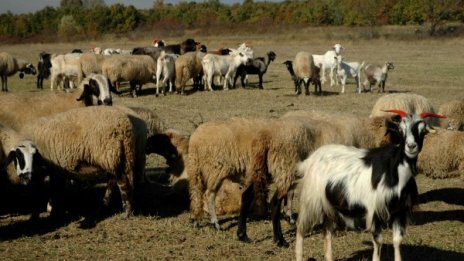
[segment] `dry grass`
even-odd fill
[[[263,55],[270,49],[277,53],[277,59],[270,66],[264,78],[264,90],[250,88],[211,92],[198,92],[186,96],[170,95],[156,98],[153,94],[153,84],[146,85],[142,95],[135,99],[126,94],[115,98],[115,104],[149,107],[156,110],[169,127],[191,132],[195,128],[192,123],[236,116],[253,117],[278,117],[291,110],[304,109],[314,109],[336,111],[348,111],[367,116],[376,100],[382,94],[374,93],[355,94],[355,85],[350,81],[345,95],[339,95],[340,87],[323,86],[324,96],[294,96],[292,82],[282,62],[293,58],[297,51],[304,50],[313,53],[322,53],[336,42],[341,42],[345,48],[345,56],[348,61],[365,61],[371,63],[393,62],[395,66],[388,79],[386,90],[390,92],[410,92],[420,94],[430,99],[437,109],[444,101],[463,98],[464,66],[463,68],[464,39],[414,40],[392,40],[386,36],[370,41],[355,36],[360,33],[344,28],[312,28],[280,35],[216,36],[197,39],[212,49],[228,46],[233,47],[246,40],[252,41],[256,54]],[[94,228],[86,229],[80,227],[80,214],[63,224],[54,223],[43,217],[39,223],[28,224],[26,215],[7,215],[0,217],[0,260],[32,259],[45,260],[123,260],[289,260],[293,258],[294,237],[295,229],[283,222],[284,237],[292,244],[290,249],[276,248],[272,241],[272,226],[269,220],[250,221],[247,232],[253,241],[250,245],[236,241],[236,219],[232,217],[223,217],[221,222],[226,231],[218,232],[209,227],[193,228],[188,223],[188,208],[185,200],[173,197],[159,198],[158,188],[147,188],[144,195],[144,212],[125,221],[117,214],[99,222]],[[464,177],[442,180],[433,180],[420,175],[418,181],[422,202],[415,216],[415,224],[409,227],[402,247],[404,260],[464,260],[464,228],[462,224],[464,215]],[[1,46],[2,50],[37,63],[39,51],[66,52],[76,48],[88,49],[93,46],[128,48],[148,45],[151,37],[142,40],[110,39],[100,42],[81,42],[70,44],[30,44]],[[337,260],[369,260],[371,255],[370,234],[342,231],[337,234],[334,245],[334,255]],[[50,90],[36,91],[34,77],[28,76],[21,80],[15,75],[9,79],[10,91],[39,95]],[[323,259],[321,234],[317,233],[305,240],[306,256],[312,256],[319,260]],[[386,246],[383,250],[383,260],[393,260],[390,231],[384,233]],[[149,156],[149,167],[158,167],[159,159]],[[99,197],[88,197],[80,201],[97,201]],[[257,78],[251,75],[250,81],[256,84]],[[176,42],[183,39],[165,39],[169,42]],[[391,34],[392,28],[386,28],[383,32]]]

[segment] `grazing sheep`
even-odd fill
[[[39,61],[37,67],[38,74],[37,75],[37,88],[39,89],[43,89],[43,80],[48,78],[51,74],[50,69],[52,65],[51,62],[51,56],[49,53],[41,52],[39,55]]]
[[[373,90],[373,86],[378,86],[379,88],[379,92],[385,92],[385,85],[389,71],[394,69],[394,67],[393,63],[389,62],[385,62],[385,64],[381,66],[382,65],[367,64],[363,69],[365,80],[363,84],[363,89],[366,89],[366,85],[371,93]]]
[[[441,119],[440,124],[441,127],[447,129],[451,130],[464,131],[464,100],[453,100],[445,103],[440,106],[439,110],[439,114],[447,115],[447,119]]]
[[[61,177],[83,180],[89,179],[94,180],[102,177],[108,180],[104,201],[107,206],[114,185],[118,185],[121,196],[125,217],[131,215],[133,210],[133,202],[132,198],[134,187],[144,174],[145,158],[145,151],[147,132],[145,123],[140,119],[120,108],[108,106],[101,107],[91,106],[71,110],[47,117],[43,117],[27,124],[23,127],[21,132],[35,143],[41,155],[46,162],[48,167],[53,170],[51,178],[55,175],[62,175]],[[56,204],[59,199],[55,197],[51,200]],[[52,187],[51,191],[61,189]]]
[[[253,74],[258,75],[259,79],[259,81],[258,85],[260,89],[263,89],[263,76],[267,71],[267,69],[270,63],[275,60],[276,56],[276,55],[273,51],[269,51],[271,52],[268,52],[266,57],[261,57],[253,58],[253,59],[249,65],[240,65],[237,69],[237,71],[234,78],[234,89],[235,87],[237,78],[240,76],[241,80],[242,88],[246,85],[244,80],[247,75],[251,75]]]
[[[165,85],[168,84],[169,86],[169,92],[172,93],[175,88],[175,78],[176,74],[175,69],[175,62],[178,56],[174,54],[166,54],[165,51],[162,51],[160,56],[157,61],[156,80],[157,85],[156,88],[156,95],[158,98],[159,92],[159,87],[161,83],[162,89],[162,93],[165,94]],[[163,80],[160,79],[163,74]]]
[[[130,106],[132,107],[128,107],[128,109],[132,110],[138,117],[145,121],[148,130],[147,137],[147,138],[158,134],[163,133],[166,128],[166,124],[158,115],[154,110],[142,107],[136,107]]]
[[[421,154],[419,155],[418,160],[419,172],[424,174],[429,177],[434,178],[439,178],[464,177],[464,132],[439,129],[434,133],[430,133],[426,136]]]
[[[341,55],[341,52],[344,48],[339,44],[335,44],[332,49],[333,50],[329,50],[323,55],[312,55],[315,65],[321,70],[322,74],[321,79],[322,77],[322,83],[325,83],[326,80],[325,73],[328,68],[330,71],[330,86],[337,85],[338,85],[338,81],[334,73],[334,72],[336,68],[336,64],[334,60],[334,57]]]
[[[107,82],[98,77],[94,80],[91,76],[83,80],[79,88],[71,93],[49,93],[37,96],[32,96],[24,94],[16,94],[0,95],[0,122],[9,127],[18,131],[27,123],[34,120],[39,117],[51,115],[79,107],[95,105],[94,96],[97,100],[97,104],[112,105],[112,99]]]
[[[200,89],[201,87],[198,78],[202,79],[203,71],[202,60],[205,56],[204,52],[195,51],[197,52],[188,52],[178,57],[175,62],[176,83],[179,88],[177,92],[184,95],[184,90],[186,83],[191,79],[195,80],[194,81],[193,89]]]
[[[247,65],[250,63],[251,57],[247,56],[245,53],[233,51],[230,55],[222,56],[221,55],[207,54],[204,57],[202,61],[203,70],[205,77],[205,84],[210,91],[213,91],[212,84],[214,76],[224,76],[224,84],[223,89],[227,90],[229,86],[234,86],[232,81],[235,76],[237,69],[240,65]]]
[[[300,174],[304,175],[300,200],[300,206],[298,219],[295,252],[297,261],[303,260],[303,242],[305,232],[320,224],[324,226],[325,250],[325,260],[333,260],[331,243],[332,235],[338,223],[343,223],[350,228],[372,232],[374,246],[373,261],[380,261],[380,250],[382,243],[381,228],[391,224],[393,231],[394,261],[401,261],[400,246],[412,208],[417,201],[418,191],[414,177],[417,173],[416,161],[422,147],[427,128],[424,118],[429,117],[440,117],[442,116],[425,112],[420,115],[410,114],[397,110],[390,110],[402,117],[397,129],[391,130],[397,141],[389,145],[368,150],[348,146],[331,144],[320,147],[307,159],[299,167]]]
[[[339,78],[342,85],[342,89],[341,93],[345,93],[345,86],[347,78],[354,78],[356,82],[357,90],[358,93],[361,93],[361,70],[364,66],[364,62],[360,63],[356,62],[345,62],[343,61],[343,57],[339,56],[335,56],[334,58],[336,63],[336,76]]]
[[[316,84],[319,82],[319,74],[317,70],[316,71],[316,66],[313,59],[313,56],[306,52],[297,52],[294,62],[294,68],[295,76],[298,82],[298,86],[296,94],[298,95],[301,94],[301,83],[305,84],[304,85],[305,91],[305,95],[310,95],[309,86],[312,80],[315,84],[315,92],[321,94],[322,92],[320,84]]]
[[[393,108],[401,110],[410,113],[414,114],[418,114],[424,112],[435,112],[434,108],[432,104],[428,99],[423,96],[417,94],[407,93],[394,93],[392,94],[384,95],[379,98],[374,105],[371,112],[370,117],[392,116],[394,114],[383,111],[389,108]],[[425,120],[429,126],[439,126],[439,121],[435,118],[430,118]]]
[[[36,75],[36,70],[32,64],[27,62],[23,60],[18,60],[8,53],[4,52],[0,52],[0,75],[2,83],[2,91],[8,92],[8,77],[13,75],[18,72],[20,72],[19,77],[22,79],[24,76],[24,74],[31,74]]]
[[[276,191],[271,201],[272,219],[274,234],[274,241],[280,246],[289,246],[283,236],[280,223],[280,212],[281,204],[296,179],[296,166],[308,153],[312,144],[312,134],[303,124],[291,119],[270,120],[234,118],[224,122],[210,122],[200,125],[190,137],[187,168],[190,184],[191,212],[196,222],[202,217],[203,196],[209,192],[208,207],[212,224],[220,230],[215,208],[215,198],[223,180],[228,179],[238,181],[244,186],[237,235],[240,241],[249,241],[246,231],[246,221],[250,205],[254,196],[253,192],[255,184],[265,184],[271,180],[276,185]]]
[[[120,55],[116,56],[110,56],[104,59],[102,66],[102,72],[110,81],[115,87],[119,81],[129,81],[131,90],[130,91],[132,96],[136,97],[138,92],[140,92],[142,84],[155,81],[156,73],[156,62],[150,56],[146,55],[130,56],[132,55]],[[139,85],[138,91],[137,89],[137,85]]]

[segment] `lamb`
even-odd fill
[[[110,81],[115,87],[118,81],[130,81],[131,94],[133,97],[137,97],[137,85],[139,85],[139,91],[141,90],[141,86],[146,83],[150,82],[154,82],[156,74],[156,64],[154,60],[150,56],[146,55],[133,56],[129,55],[120,55],[116,56],[112,56],[105,58],[102,64],[102,72]]]
[[[232,77],[234,77],[238,67],[241,65],[249,65],[251,58],[243,53],[234,51],[228,56],[223,56],[211,54],[206,54],[202,61],[203,70],[205,77],[205,84],[210,91],[213,91],[212,85],[213,77],[217,75],[225,77],[223,89],[227,90],[229,86],[233,86]]]
[[[0,52],[0,75],[2,83],[2,92],[8,92],[8,77],[13,75],[18,72],[20,72],[19,77],[22,79],[24,76],[24,74],[31,74],[36,75],[36,70],[32,64],[27,62],[23,60],[19,60],[14,57],[10,54],[5,52]]]
[[[372,93],[373,89],[373,86],[378,86],[379,88],[379,92],[385,92],[385,85],[389,71],[394,69],[394,66],[392,62],[385,62],[383,65],[367,64],[363,69],[365,80],[363,84],[363,89],[366,89],[366,86]]]
[[[361,74],[360,72],[364,65],[364,60],[361,64],[357,62],[345,62],[343,61],[343,57],[339,56],[335,56],[334,59],[335,59],[336,67],[336,76],[340,78],[340,81],[342,85],[342,89],[341,93],[345,93],[345,86],[347,78],[354,78],[356,82],[357,90],[358,93],[361,93],[361,82],[360,78]]]
[[[330,86],[337,85],[338,83],[337,79],[335,76],[334,72],[336,68],[336,64],[334,60],[334,57],[341,55],[341,52],[344,48],[340,45],[342,44],[335,44],[332,49],[332,50],[327,51],[324,55],[312,55],[314,62],[319,69],[320,67],[320,69],[322,73],[322,83],[325,83],[326,80],[325,73],[328,68],[330,71],[330,76],[329,74],[331,84],[330,85]]]
[[[435,133],[429,133],[425,138],[422,151],[418,158],[419,172],[424,174],[429,177],[434,178],[438,178],[463,177],[464,173],[464,132],[440,129],[436,129]]]
[[[319,80],[319,75],[316,69],[316,66],[313,59],[313,56],[306,52],[297,52],[294,62],[294,68],[295,76],[298,82],[297,87],[297,95],[301,94],[301,83],[305,84],[304,85],[305,91],[305,95],[310,95],[309,86],[312,80],[315,84],[315,92],[321,94],[322,94],[321,86],[318,84]]]
[[[21,132],[35,143],[41,155],[47,163],[48,167],[60,173],[52,172],[52,179],[56,175],[62,175],[68,178],[84,180],[89,179],[97,179],[103,176],[108,180],[107,190],[104,197],[104,204],[108,204],[113,186],[117,184],[120,192],[124,211],[124,217],[131,215],[133,210],[133,195],[134,187],[144,174],[145,158],[145,151],[147,132],[145,123],[140,119],[120,108],[109,106],[99,107],[92,106],[67,111],[47,117],[43,117],[25,125]],[[53,201],[55,211],[59,200],[58,195],[54,195]],[[51,187],[52,192],[61,189],[58,187]]]
[[[392,114],[384,111],[385,109],[390,108],[400,109],[409,113],[418,114],[424,112],[435,112],[434,108],[432,104],[428,99],[423,96],[417,94],[407,93],[394,93],[392,94],[384,95],[379,98],[374,105],[371,112],[370,117],[374,117],[391,116]],[[426,120],[428,125],[433,127],[439,125],[437,118],[431,118]]]
[[[25,124],[34,120],[39,117],[55,114],[75,108],[94,105],[94,97],[96,97],[98,104],[111,105],[112,99],[108,85],[101,77],[96,75],[94,79],[92,75],[82,81],[78,89],[70,93],[50,93],[37,96],[33,96],[17,94],[1,95],[0,98],[0,122],[18,132]]]
[[[33,142],[12,129],[0,124],[0,173],[2,176],[5,171],[8,177],[7,179],[10,184],[17,185],[27,185],[32,184],[32,189],[38,189],[41,185],[40,174],[41,159],[40,154]],[[36,203],[30,219],[37,219],[40,212],[40,207],[36,201]]]
[[[438,112],[439,114],[443,114],[447,116],[447,118],[440,121],[440,126],[443,128],[451,130],[464,131],[464,100],[453,100],[445,103],[441,105]]]
[[[82,71],[80,66],[79,59],[82,54],[76,53],[70,53],[68,54],[63,54],[55,55],[57,54],[52,55],[51,62],[52,65],[51,70],[51,91],[62,82],[65,83],[69,80],[70,88],[73,88],[74,85],[72,80],[76,79],[78,85],[82,81],[83,77]]]
[[[200,125],[190,137],[188,152],[187,172],[189,176],[190,186],[191,210],[195,223],[202,217],[202,200],[205,194],[209,192],[208,207],[212,222],[218,230],[220,228],[214,206],[215,198],[223,180],[228,179],[239,181],[244,186],[237,233],[239,240],[244,241],[249,241],[246,231],[246,220],[253,197],[254,184],[265,184],[271,179],[276,186],[276,191],[271,201],[272,215],[272,222],[274,230],[274,241],[280,246],[289,246],[283,236],[280,223],[280,210],[281,204],[296,178],[296,164],[307,156],[311,147],[312,134],[303,124],[291,119],[270,120],[234,118],[224,122],[210,122]],[[273,179],[268,178],[269,173]]]
[[[245,83],[244,80],[247,75],[254,74],[258,75],[259,79],[259,83],[258,85],[260,89],[263,89],[263,76],[267,71],[267,69],[270,63],[275,60],[276,56],[276,55],[273,51],[269,51],[271,52],[268,52],[266,57],[261,57],[253,58],[250,65],[244,66],[246,65],[242,65],[237,68],[237,71],[234,78],[234,87],[235,89],[236,80],[240,75],[242,87],[245,87]]]
[[[177,55],[171,54],[166,54],[165,51],[162,51],[160,56],[157,61],[156,80],[157,85],[156,88],[156,95],[158,98],[159,92],[159,87],[161,83],[162,89],[162,93],[165,94],[165,84],[169,84],[169,92],[172,93],[175,88],[175,78],[176,74],[175,69],[175,62],[177,58]],[[161,81],[161,75],[163,75],[163,79]]]
[[[380,261],[380,249],[382,242],[381,230],[383,225],[392,224],[395,261],[401,261],[400,246],[410,212],[417,199],[418,193],[416,182],[414,177],[417,173],[416,161],[422,147],[427,128],[424,118],[429,117],[443,117],[434,113],[411,114],[398,110],[389,110],[401,116],[401,121],[396,130],[391,130],[395,141],[389,145],[368,150],[334,144],[322,146],[299,166],[300,175],[304,175],[300,200],[300,206],[297,229],[295,254],[298,261],[303,260],[303,245],[304,233],[318,224],[323,224],[325,237],[325,260],[333,260],[331,242],[332,234],[338,222],[342,221],[349,227],[372,232],[374,246],[373,261]]]
[[[38,72],[37,76],[37,80],[36,84],[38,89],[43,89],[43,80],[48,78],[51,74],[50,69],[52,65],[51,64],[51,56],[49,53],[41,52],[39,55],[39,61],[37,67]]]

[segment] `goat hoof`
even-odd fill
[[[239,240],[240,241],[246,243],[251,243],[251,239],[245,234],[238,233],[237,235]]]
[[[289,247],[289,243],[287,242],[283,239],[280,239],[276,241],[277,246],[280,247],[287,248]]]

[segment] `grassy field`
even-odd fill
[[[128,92],[114,99],[114,104],[135,105],[155,109],[169,127],[192,133],[195,123],[236,116],[247,117],[279,117],[289,111],[302,109],[311,110],[346,111],[367,116],[376,100],[384,94],[376,93],[356,94],[353,80],[347,85],[346,94],[339,94],[341,88],[323,85],[323,96],[294,96],[292,80],[282,62],[293,59],[296,53],[303,50],[312,53],[322,53],[338,42],[344,46],[344,56],[347,61],[364,61],[371,63],[393,62],[396,68],[390,72],[386,88],[386,92],[407,92],[420,94],[430,99],[436,108],[448,100],[464,98],[464,38],[418,39],[411,37],[394,37],[396,28],[382,28],[379,39],[365,39],[361,30],[346,28],[312,28],[279,35],[211,36],[200,39],[190,35],[212,49],[237,46],[244,41],[251,41],[256,54],[260,56],[271,50],[277,54],[277,59],[270,66],[264,78],[264,90],[256,89],[257,77],[250,76],[251,87],[211,92],[196,92],[186,96],[172,95],[154,97],[154,83],[144,86],[142,94],[136,98],[131,98]],[[218,232],[210,227],[194,228],[189,225],[188,205],[184,198],[162,197],[155,187],[146,193],[146,209],[140,214],[125,220],[116,213],[98,223],[94,228],[84,228],[81,224],[82,218],[77,215],[62,223],[49,222],[45,213],[38,223],[32,224],[27,222],[28,215],[16,214],[6,214],[0,217],[0,260],[230,260],[291,260],[294,256],[295,228],[282,221],[285,239],[290,242],[290,249],[277,248],[272,241],[272,226],[269,219],[250,221],[247,232],[253,243],[242,243],[236,240],[236,216],[221,217],[220,221],[225,230]],[[418,179],[421,202],[415,215],[414,224],[408,228],[402,249],[403,260],[464,260],[464,181],[462,173],[457,179],[433,180],[419,174]],[[151,35],[145,39],[117,38],[103,39],[99,42],[6,45],[0,46],[0,50],[9,52],[19,58],[28,59],[36,65],[40,51],[57,53],[70,51],[75,48],[87,49],[94,46],[128,48],[150,44]],[[369,234],[345,231],[339,231],[334,241],[334,259],[339,260],[370,260],[372,251]],[[37,95],[49,92],[49,81],[45,82],[46,89],[36,90],[34,77],[28,76],[21,80],[15,75],[9,79],[10,92]],[[305,256],[323,260],[323,245],[321,233],[317,233],[305,239]],[[392,260],[391,230],[384,233],[386,243],[382,252],[382,260]],[[160,167],[160,159],[150,155],[148,168]],[[82,196],[81,202],[96,201],[100,198]],[[184,39],[166,39],[170,44]]]

